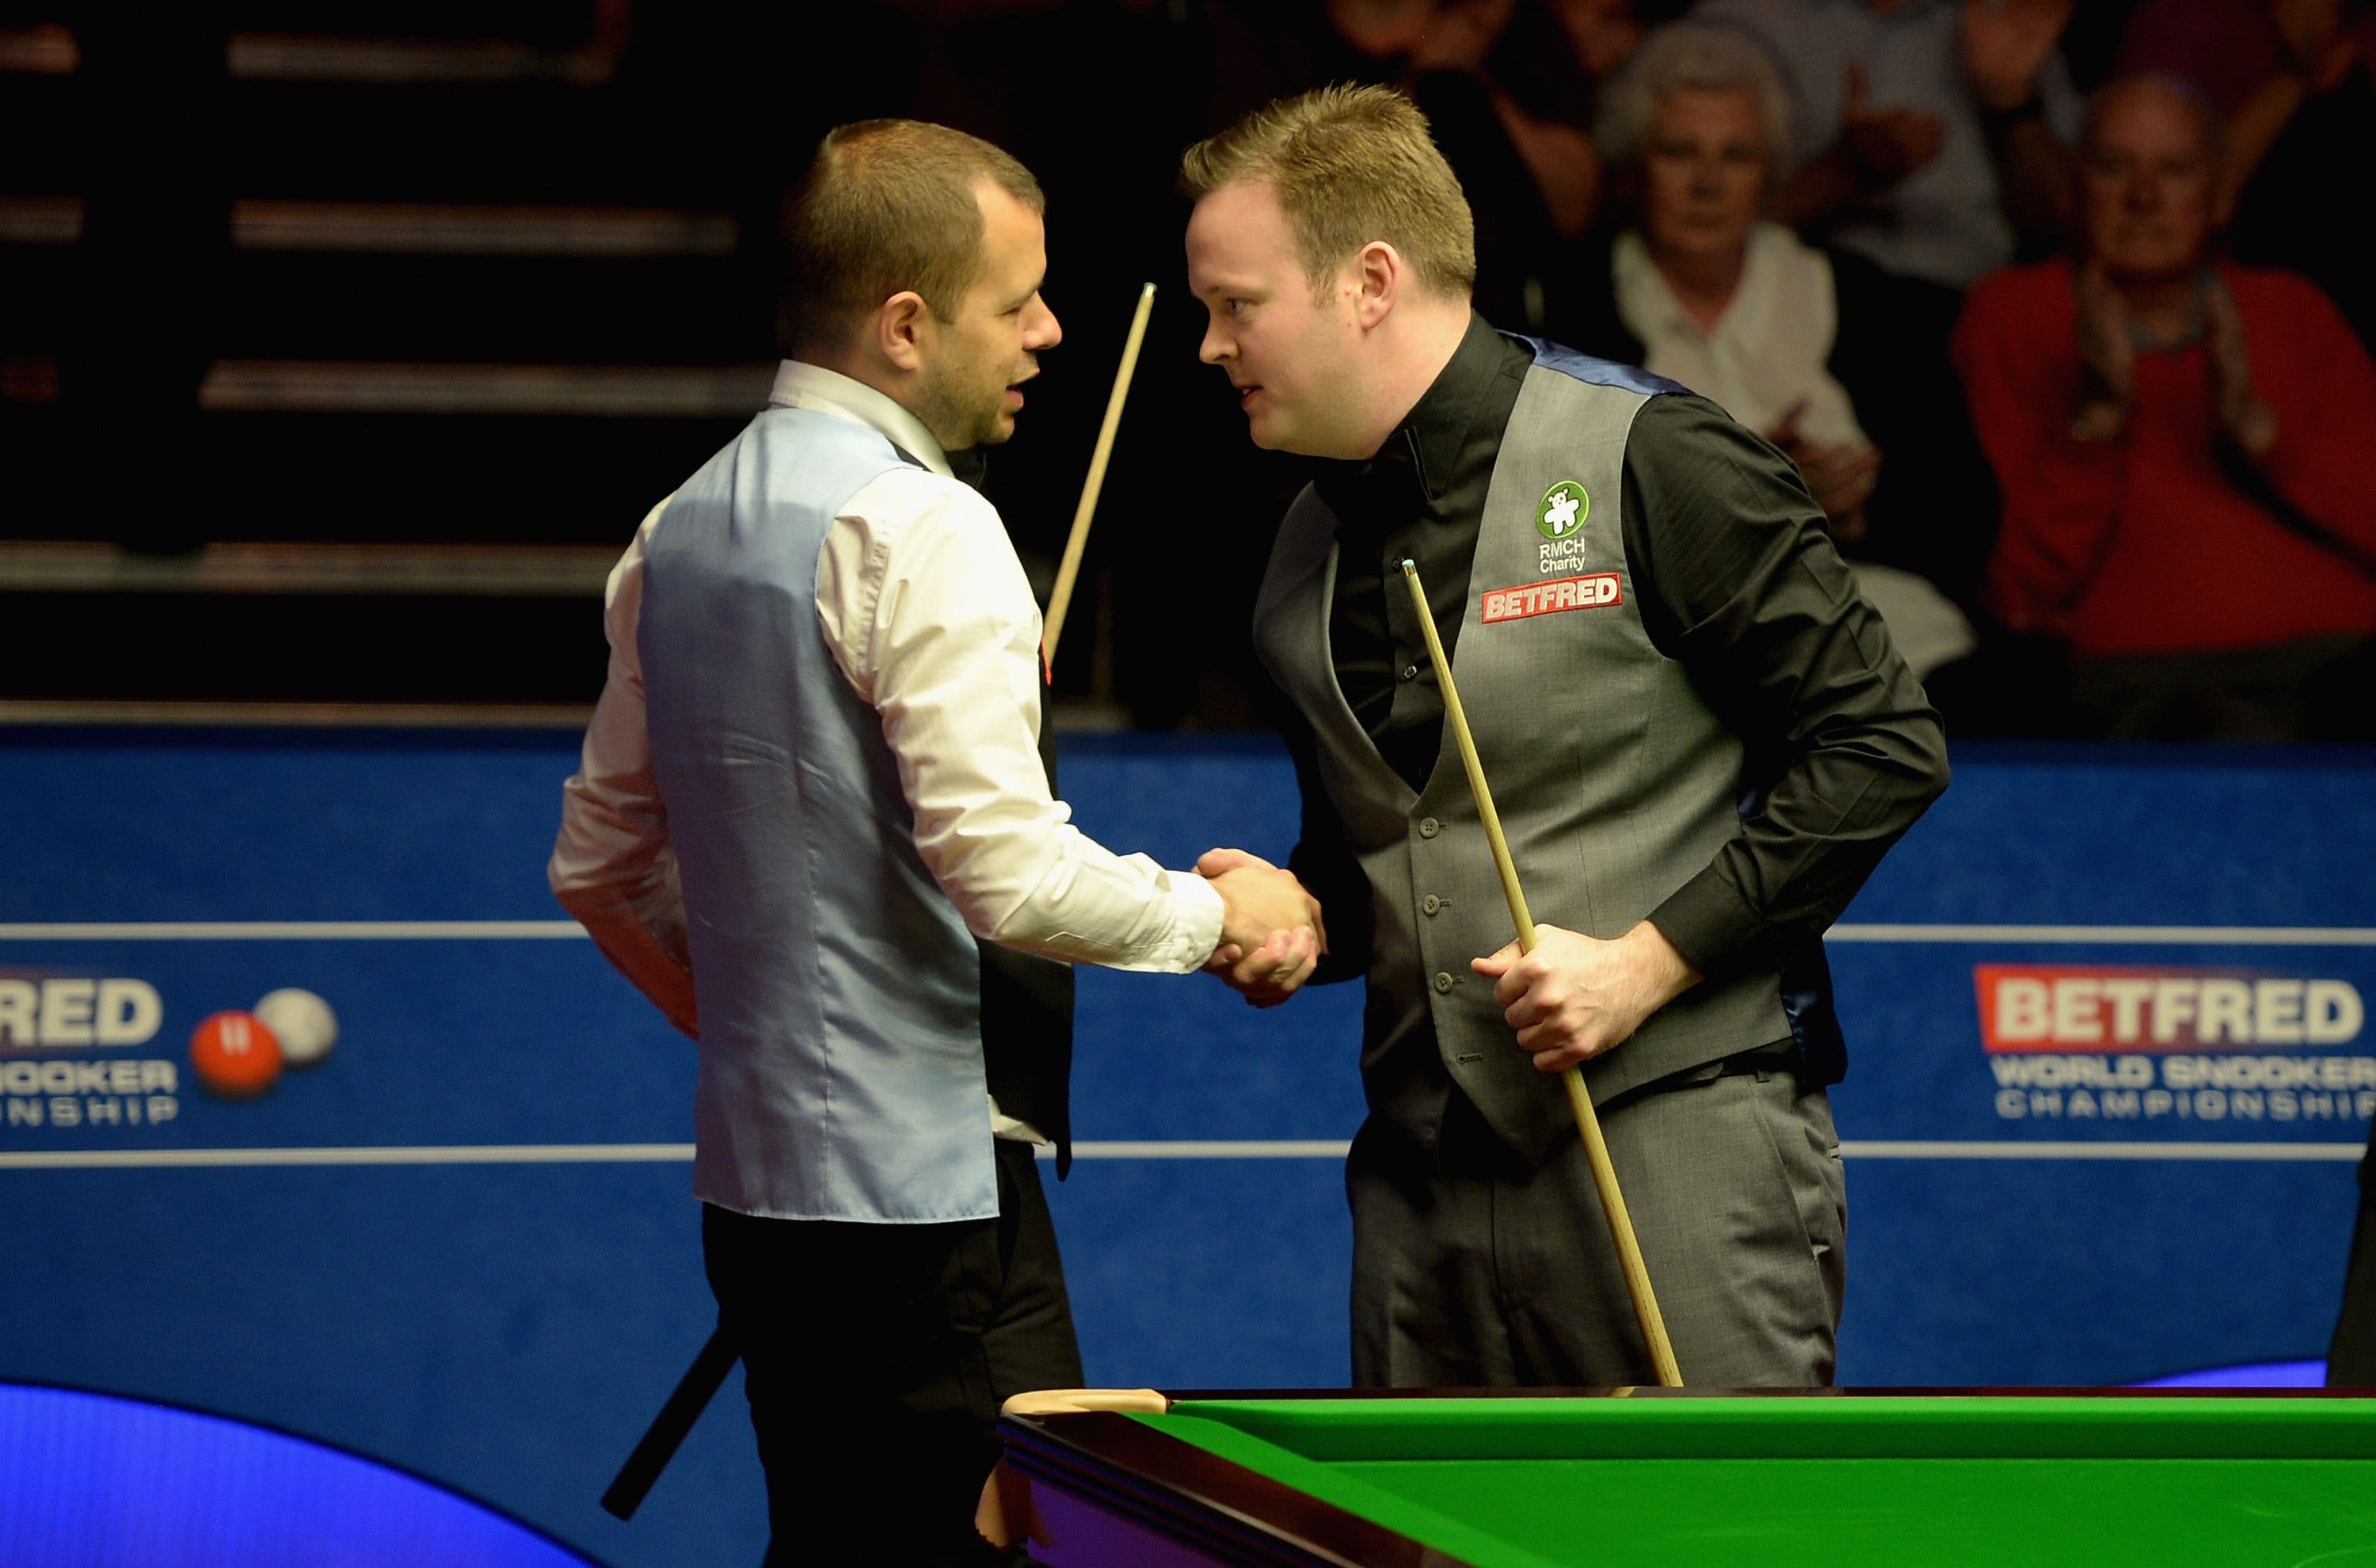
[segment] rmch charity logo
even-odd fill
[[[2227,968],[2116,966],[1980,964],[1974,970],[1980,1035],[1995,1083],[1995,1113],[2006,1121],[2229,1123],[2240,1134],[2259,1124],[2359,1123],[2350,1135],[2360,1136],[2376,1111],[2376,1056],[2351,1051],[2362,1038],[2367,1015],[2361,992],[2350,980]]]
[[[1555,541],[1569,538],[1584,526],[1589,508],[1588,493],[1579,481],[1564,480],[1550,487],[1538,506],[1537,527],[1543,539]]]
[[[17,968],[0,971],[0,1133],[19,1128],[95,1129],[159,1126],[180,1116],[187,1075],[208,1098],[225,1101],[251,1100],[272,1090],[288,1071],[313,1068],[327,1059],[339,1038],[338,1018],[327,1001],[310,990],[274,989],[249,1006],[211,1012],[196,1024],[182,1055],[158,1054],[157,1042],[167,1014],[159,987],[143,979]]]
[[[1538,505],[1534,526],[1540,538],[1538,548],[1538,576],[1547,576],[1582,572],[1586,553],[1585,529],[1590,509],[1590,499],[1585,485],[1570,478],[1551,485]]]

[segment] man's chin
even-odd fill
[[[1296,456],[1327,458],[1339,455],[1321,448],[1307,433],[1301,434],[1276,424],[1249,419],[1249,435],[1253,445],[1263,450],[1281,452]]]
[[[973,430],[961,445],[944,445],[944,450],[952,452],[995,446],[1010,441],[1016,434],[1016,421],[1010,416]]]

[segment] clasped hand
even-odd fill
[[[1292,873],[1244,850],[1216,848],[1199,859],[1195,870],[1209,880],[1222,898],[1224,909],[1220,943],[1204,967],[1259,1008],[1282,1003],[1310,979],[1327,945],[1320,905]]]
[[[1661,1006],[1702,978],[1656,927],[1644,921],[1617,940],[1600,940],[1550,925],[1537,925],[1537,946],[1524,954],[1515,940],[1494,954],[1470,961],[1473,971],[1494,980],[1494,994],[1522,1049],[1531,1052],[1537,1069],[1553,1074],[1612,1050],[1628,1039]]]

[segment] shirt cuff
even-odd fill
[[[1716,975],[1748,950],[1768,925],[1712,865],[1682,886],[1646,918],[1702,977]]]
[[[1183,970],[1199,969],[1219,945],[1224,909],[1220,896],[1208,879],[1194,871],[1167,873],[1178,898],[1179,938],[1188,959]]]

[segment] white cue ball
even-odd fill
[[[273,991],[256,1002],[251,1011],[279,1039],[285,1062],[290,1067],[302,1068],[316,1065],[328,1055],[338,1037],[338,1023],[334,1012],[319,995],[303,989],[289,988]]]

